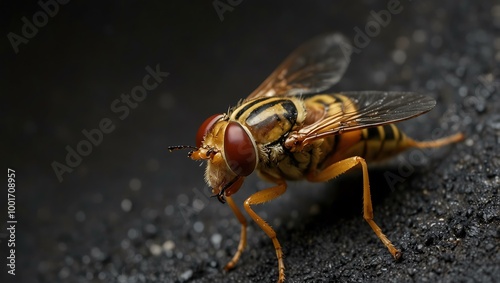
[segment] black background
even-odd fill
[[[271,241],[254,223],[249,224],[248,245],[236,269],[228,273],[220,271],[236,249],[240,228],[229,207],[207,197],[211,192],[203,182],[203,168],[185,157],[185,152],[168,153],[167,145],[192,144],[199,124],[209,115],[220,113],[250,93],[297,45],[321,33],[340,32],[352,41],[358,28],[364,31],[372,13],[387,9],[387,2],[367,0],[354,4],[350,1],[281,2],[243,1],[219,17],[212,1],[176,1],[68,2],[15,52],[7,36],[11,32],[22,36],[23,16],[32,22],[34,14],[43,9],[35,2],[2,8],[1,82],[2,159],[4,168],[16,169],[16,277],[6,274],[6,190],[2,194],[1,282],[274,282],[277,278],[277,265]],[[403,90],[428,92],[439,104],[431,113],[401,124],[408,134],[420,140],[464,131],[468,138],[459,144],[432,151],[412,151],[384,166],[373,166],[370,175],[376,222],[404,254],[402,262],[395,262],[361,217],[361,184],[358,172],[323,185],[293,183],[284,197],[255,209],[274,226],[284,248],[287,282],[436,282],[492,282],[500,280],[499,223],[500,118],[499,114],[500,6],[492,1],[400,1],[402,12],[394,15],[353,57],[348,71],[334,90]],[[104,117],[112,120],[115,127],[71,173],[64,173],[60,183],[52,167],[54,161],[66,164],[67,145],[74,149],[85,137],[81,131],[97,128]],[[113,101],[142,83],[147,65],[170,74],[123,120],[110,107]],[[235,197],[240,203],[253,192],[268,185],[251,176]],[[401,175],[405,182],[391,187],[386,179],[387,174]]]

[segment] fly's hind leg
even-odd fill
[[[272,200],[283,194],[286,190],[287,185],[284,180],[277,179],[267,176],[267,179],[273,180],[277,185],[273,187],[263,190],[259,191],[247,198],[244,203],[244,207],[247,212],[251,217],[268,236],[272,241],[275,249],[278,262],[278,266],[279,274],[278,281],[279,283],[284,282],[285,276],[284,270],[285,270],[283,259],[283,255],[281,246],[272,227],[268,224],[257,214],[254,211],[251,207],[251,205],[261,204]]]
[[[463,133],[456,133],[456,134],[442,138],[436,140],[426,141],[417,141],[409,139],[407,143],[409,147],[410,146],[418,148],[434,148],[439,147],[453,143],[455,143],[463,140],[465,137]]]
[[[247,222],[240,210],[234,202],[232,198],[228,196],[226,196],[226,198],[227,202],[235,215],[241,224],[241,231],[239,244],[237,250],[232,259],[228,262],[224,268],[227,272],[228,271],[234,268],[238,261],[243,251],[246,246],[246,236]]]
[[[350,169],[358,165],[361,165],[363,174],[363,216],[378,237],[388,249],[391,254],[396,260],[401,257],[401,253],[382,232],[378,225],[377,225],[373,219],[373,211],[370,192],[368,172],[367,165],[364,159],[358,156],[353,156],[355,157],[348,158],[331,165],[319,172],[308,175],[308,180],[314,182],[323,182],[336,177],[344,173]]]

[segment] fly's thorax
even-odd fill
[[[306,116],[305,109],[301,99],[294,97],[266,97],[247,101],[243,103],[231,111],[230,115],[230,119],[237,121],[248,129],[257,144],[266,144],[274,142],[282,138],[296,127],[302,124]]]

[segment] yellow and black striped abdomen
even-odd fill
[[[408,137],[393,124],[389,124],[381,126],[374,127],[361,130],[361,139],[355,150],[360,154],[358,155],[368,160],[377,161],[391,157],[400,152],[408,148]]]
[[[397,154],[411,146],[413,141],[402,132],[393,124],[387,124],[385,125],[354,131],[331,137],[331,151],[325,154],[321,167],[325,167],[331,164],[353,156],[358,156],[362,157],[368,161],[379,161],[393,156]]]

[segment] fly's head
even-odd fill
[[[251,174],[255,169],[258,163],[258,157],[257,148],[254,139],[248,129],[243,126],[239,122],[230,120],[226,115],[218,114],[210,117],[200,126],[196,136],[196,147],[189,153],[189,157],[194,160],[206,160],[207,164],[205,174],[205,179],[207,183],[212,189],[213,196],[216,196],[220,202],[225,203],[225,197],[230,196],[238,191],[242,184],[245,177]]]

